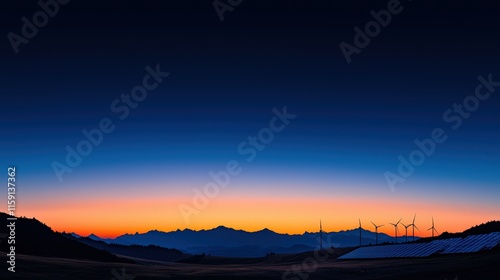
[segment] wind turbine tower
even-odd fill
[[[432,230],[432,237],[434,237],[434,232],[438,233],[439,232],[435,229],[434,225],[434,221],[432,216],[432,227],[427,230]]]
[[[371,222],[374,226],[376,231],[376,243],[378,246],[378,228],[384,226],[382,225],[376,225],[375,223]]]
[[[321,219],[320,222],[320,250],[322,250],[322,228]]]
[[[415,239],[414,232],[415,228],[419,231],[420,231],[416,225],[415,224],[416,212],[415,214],[411,225],[412,227],[412,231],[413,241],[415,241]]]
[[[407,231],[408,227],[412,226],[410,225],[412,224],[406,225],[402,223],[400,223],[404,226],[402,227],[405,227],[405,242],[408,242],[408,238]]]
[[[359,220],[358,218],[359,222],[359,240],[360,244],[359,246],[363,245],[362,244],[362,230],[360,218]]]
[[[400,222],[402,218],[396,223],[389,223],[395,227],[395,240],[397,244],[397,239],[398,235],[397,237],[398,229],[398,225]]]

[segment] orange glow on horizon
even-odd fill
[[[431,216],[435,218],[435,227],[440,232],[458,232],[481,223],[497,219],[500,215],[499,210],[484,212],[474,204],[466,205],[447,203],[435,204],[418,201],[408,201],[395,203],[389,199],[378,199],[374,202],[369,199],[338,199],[311,197],[267,197],[249,196],[243,197],[222,195],[211,200],[206,208],[200,210],[198,215],[192,215],[189,223],[185,222],[178,207],[180,203],[189,203],[192,198],[188,197],[122,197],[116,200],[111,196],[102,195],[99,199],[87,197],[76,198],[70,201],[62,199],[56,203],[45,200],[38,200],[32,203],[27,203],[20,208],[19,215],[31,217],[35,217],[56,231],[73,232],[82,236],[87,236],[93,233],[103,238],[112,238],[128,233],[143,233],[154,229],[167,232],[187,228],[195,230],[211,229],[221,225],[248,231],[256,231],[266,228],[279,233],[299,234],[318,231],[320,218],[325,232],[346,230],[358,227],[358,217],[362,222],[362,228],[374,231],[371,221],[377,224],[386,224],[378,231],[394,236],[394,227],[388,225],[402,218],[402,223],[410,224],[414,213],[417,213],[416,223],[420,231],[416,231],[414,235],[423,237],[430,236]],[[404,235],[404,228],[400,225],[398,237]],[[411,237],[411,227],[407,233]]]

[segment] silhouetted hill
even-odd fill
[[[35,219],[22,218],[18,218],[15,222],[16,243],[15,244],[16,254],[22,254],[38,256],[77,259],[83,259],[100,261],[105,262],[132,262],[118,257],[108,252],[94,248],[76,241],[66,238],[63,234],[52,231],[48,226]],[[6,225],[7,223],[8,214],[0,212],[1,225]],[[6,252],[10,245],[6,242],[2,241],[0,244],[0,250]],[[6,226],[0,227],[0,233],[8,234]]]
[[[165,261],[169,262],[176,261],[183,259],[190,257],[189,256],[176,249],[170,249],[152,245],[147,246],[135,245],[130,245],[108,244],[102,241],[98,241],[91,239],[87,237],[80,238],[76,238],[69,234],[66,234],[66,237],[77,241],[93,247],[100,250],[105,250],[112,253],[120,255],[143,259],[161,261]]]
[[[433,238],[432,237],[424,238],[421,239],[416,242],[427,242],[438,239],[444,239],[456,237],[465,237],[471,235],[486,234],[494,232],[500,232],[500,221],[489,221],[489,222],[474,226],[462,232],[454,233],[444,232],[440,235]]]
[[[493,232],[500,232],[500,221],[489,221],[489,222],[474,226],[469,229],[465,230],[462,234],[465,236],[472,235],[481,234],[485,234]]]

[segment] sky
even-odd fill
[[[438,231],[458,232],[487,221],[499,219],[500,173],[500,87],[486,86],[500,80],[500,34],[496,18],[500,9],[488,1],[400,1],[400,9],[368,44],[346,58],[340,46],[344,42],[355,47],[356,26],[362,29],[374,18],[370,11],[388,10],[388,1],[277,1],[262,3],[246,0],[224,12],[222,22],[212,1],[94,1],[72,0],[58,9],[33,37],[13,48],[9,34],[23,35],[23,16],[30,20],[42,9],[36,2],[7,1],[1,20],[2,101],[0,105],[2,180],[7,182],[7,167],[17,167],[16,215],[37,218],[55,230],[108,237],[151,230],[208,229],[221,225],[252,231],[266,228],[283,233],[317,232],[320,218],[326,232],[356,228],[360,218],[365,229],[374,230],[370,221],[380,224],[401,221],[407,224],[417,215],[418,236],[429,236],[432,217]],[[227,184],[206,190],[216,183],[210,173],[228,172],[228,163],[237,164]],[[411,175],[399,173],[400,157],[409,162],[412,152],[415,164]],[[68,165],[68,148],[76,152],[78,145],[88,154]],[[81,142],[88,141],[82,130],[103,133],[90,148]],[[142,94],[138,88],[154,85],[136,101],[125,101],[121,95]],[[427,143],[433,139],[425,155],[414,140]],[[379,231],[393,234],[392,227],[384,226]],[[5,212],[7,192],[0,193]],[[479,84],[482,100],[475,98]],[[249,137],[258,137],[254,146]]]

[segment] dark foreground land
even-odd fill
[[[5,252],[0,252],[0,260],[3,264],[0,273],[0,279],[97,279],[136,280],[159,279],[420,279],[458,280],[471,279],[500,279],[500,250],[471,254],[439,255],[426,258],[402,259],[370,260],[343,260],[329,259],[318,263],[316,267],[307,265],[304,261],[307,257],[313,257],[312,252],[295,255],[278,255],[259,260],[253,262],[233,260],[231,265],[226,259],[208,258],[203,261],[211,264],[193,263],[170,263],[135,260],[137,264],[121,263],[108,263],[18,255],[16,261],[16,273],[8,272],[6,266],[6,256]],[[297,273],[283,274],[295,268]],[[309,273],[302,268],[309,269]]]

